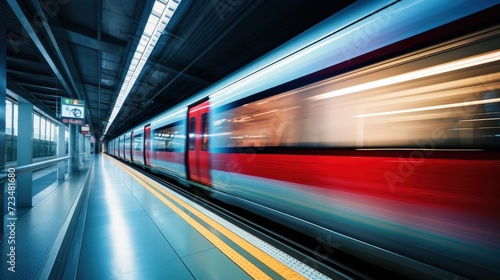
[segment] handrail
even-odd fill
[[[61,157],[41,162],[35,163],[30,164],[18,167],[15,168],[15,170],[16,176],[20,174],[25,173],[30,171],[34,171],[55,165],[60,162],[63,161],[68,160],[72,157],[70,156],[63,156],[65,157]],[[2,171],[0,175],[0,183],[5,183],[3,182],[7,181],[8,176],[6,172]]]

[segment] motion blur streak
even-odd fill
[[[422,279],[450,279],[462,277],[477,279],[500,279],[500,62],[500,26],[498,22],[499,0],[467,1],[423,1],[370,2],[375,9],[367,11],[367,2],[359,1],[268,54],[202,91],[195,96],[108,142],[108,153],[138,165],[173,177],[186,186],[203,186],[203,192],[214,198],[252,211],[300,231],[350,255],[411,278]]]
[[[500,51],[493,52],[468,58],[431,67],[396,76],[355,86],[333,91],[315,96],[310,98],[313,100],[318,100],[335,97],[356,92],[373,89],[394,84],[417,79],[452,71],[500,60]]]

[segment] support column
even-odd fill
[[[69,168],[70,172],[79,172],[79,152],[77,126],[70,123],[69,128],[69,154],[71,157],[70,164]]]
[[[90,159],[91,152],[91,148],[90,137],[85,136],[87,137],[83,138],[85,139],[85,145],[86,159]]]
[[[79,140],[79,162],[81,166],[85,161],[85,156],[81,154],[85,152],[84,138],[83,134],[77,132],[77,133]]]
[[[5,9],[6,7],[5,3],[0,5],[0,34],[3,34],[0,37],[0,171],[4,172],[5,168],[5,154],[6,148],[5,140],[5,136],[6,108],[6,43],[7,45],[6,36],[6,13]],[[4,231],[4,210],[5,204],[4,199],[4,189],[7,183],[1,183],[0,194],[0,213],[1,217],[0,236]]]
[[[27,101],[19,97],[18,102],[18,123],[23,125],[19,125],[17,143],[17,166],[22,166],[34,163],[33,162],[33,105]],[[32,207],[32,198],[33,194],[32,185],[33,180],[32,171],[17,175],[17,206],[22,207]]]
[[[66,143],[65,142],[65,130],[66,126],[61,124],[58,127],[57,151],[57,157],[61,157],[65,156]],[[58,182],[60,185],[65,179],[66,167],[65,169],[66,163],[65,161],[63,162],[58,163],[58,170],[57,174]]]

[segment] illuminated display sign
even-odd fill
[[[90,134],[90,129],[88,124],[84,126],[81,126],[80,129],[81,134]]]
[[[80,100],[65,98],[61,98],[61,121],[66,124],[85,125],[85,108],[84,101]]]

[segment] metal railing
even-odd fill
[[[62,157],[56,158],[41,162],[35,163],[30,164],[18,167],[15,167],[15,170],[16,176],[27,172],[34,171],[46,168],[51,166],[56,165],[60,162],[68,160],[72,157],[70,156],[66,156]],[[8,178],[8,174],[5,169],[0,176],[0,184],[6,182]]]

